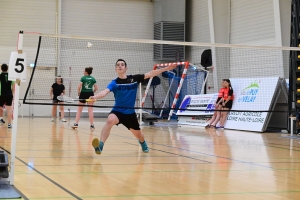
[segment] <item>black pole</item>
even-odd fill
[[[204,90],[204,94],[207,94],[207,83],[205,81]],[[205,73],[204,80],[206,80],[207,74],[207,73],[206,71]],[[205,67],[205,69],[207,72],[207,67]]]

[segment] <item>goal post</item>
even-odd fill
[[[174,111],[172,110],[174,109],[179,96],[180,91],[182,86],[182,84],[186,76],[188,65],[189,67],[189,62],[176,62],[177,65],[184,65],[184,70],[181,77],[175,97],[172,104],[171,109],[169,113],[168,119],[169,121]],[[151,77],[147,85],[143,98],[141,102],[141,106],[143,109],[145,102],[145,100],[147,96],[148,92],[152,82],[153,78]],[[172,64],[173,63],[165,63],[163,64],[158,64],[154,65],[153,70],[157,70],[155,69],[166,67]],[[170,86],[166,94],[166,96],[164,99],[163,106],[164,108],[165,102],[170,91]],[[173,83],[173,79],[172,78],[171,84]],[[160,112],[160,117],[162,113],[163,112]]]

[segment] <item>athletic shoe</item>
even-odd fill
[[[60,120],[62,121],[60,122],[67,122],[64,118]]]
[[[209,124],[205,126],[205,129],[209,129],[211,126]]]
[[[11,124],[8,124],[8,127],[9,129],[13,127],[12,126]]]
[[[54,122],[54,118],[52,116],[51,122]]]
[[[212,125],[211,124],[210,128],[215,129],[216,129],[216,126]]]
[[[71,127],[74,129],[78,128],[78,124],[76,123],[74,123]]]
[[[148,153],[149,151],[146,141],[144,139],[144,143],[141,143],[139,140],[139,143],[141,146],[144,153]]]
[[[0,119],[0,123],[4,123],[3,124],[6,122],[2,119]]]
[[[224,129],[224,126],[217,126],[216,129]]]
[[[101,140],[100,142],[98,138],[94,138],[92,142],[92,146],[94,147],[95,151],[96,154],[100,155],[103,149],[104,144]]]
[[[92,125],[94,124],[90,125],[90,129],[95,129],[94,125]]]

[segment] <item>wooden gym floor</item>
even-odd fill
[[[49,118],[20,118],[18,131],[16,152],[15,187],[24,194],[24,199],[152,199],[189,200],[196,199],[211,200],[215,199],[230,200],[263,200],[270,199],[275,200],[300,199],[300,140],[283,138],[281,133],[260,133],[225,130],[206,130],[202,128],[182,126],[178,127],[164,123],[159,123],[154,127],[142,126],[150,150],[148,154],[143,153],[137,141],[129,131],[122,125],[113,127],[111,134],[105,145],[102,155],[96,155],[91,145],[92,138],[99,136],[105,119],[96,119],[95,130],[90,132],[88,119],[81,120],[77,131],[71,129],[71,125],[74,119],[68,119],[68,123],[51,122]],[[6,129],[7,124],[0,126],[0,147],[10,152],[11,130]]]

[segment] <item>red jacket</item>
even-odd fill
[[[224,94],[224,90],[227,88],[221,88],[219,91],[218,96],[219,98],[223,98]]]
[[[228,98],[230,96],[232,97],[229,99],[232,100],[234,99],[233,90],[230,88],[224,88],[224,97],[223,95],[224,100],[227,100]],[[232,93],[231,95],[230,94],[230,90]]]

